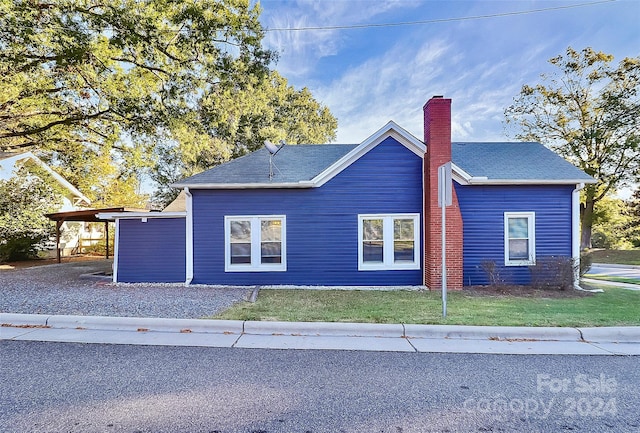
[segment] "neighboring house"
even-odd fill
[[[579,257],[579,190],[593,179],[538,143],[451,143],[451,100],[434,96],[424,107],[425,142],[416,138],[392,121],[358,145],[307,145],[285,146],[273,157],[274,167],[270,168],[270,154],[265,148],[178,182],[174,186],[184,188],[185,211],[144,214],[108,214],[103,217],[117,218],[114,281],[130,282],[155,281],[234,285],[334,285],[357,286],[423,285],[433,289],[441,286],[441,210],[438,206],[438,167],[451,161],[453,184],[452,205],[446,209],[447,281],[449,288],[488,283],[482,262],[494,262],[510,283],[526,283],[530,280],[528,267],[541,257],[552,256]]]
[[[17,170],[23,167],[28,170],[33,166],[39,170],[31,170],[37,175],[38,171],[46,173],[48,178],[47,181],[53,182],[60,187],[55,189],[62,193],[62,203],[56,212],[63,212],[83,209],[90,205],[90,200],[75,187],[64,178],[31,152],[14,153],[8,152],[0,152],[0,180],[8,180],[16,175]],[[63,241],[64,243],[63,248],[67,254],[79,246],[81,239],[98,239],[101,234],[97,232],[94,228],[90,228],[82,223],[66,223],[60,228],[64,232]],[[53,245],[51,249],[56,249]]]

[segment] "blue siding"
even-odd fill
[[[193,190],[194,262],[194,283],[254,285],[287,284],[313,285],[422,285],[422,270],[386,271],[358,271],[358,214],[371,213],[422,213],[422,159],[390,137],[320,188],[308,189],[203,190]],[[224,215],[286,215],[287,272],[270,272],[224,273]]]
[[[146,224],[137,219],[122,219],[119,223],[118,272],[117,278],[119,282],[184,282],[186,274],[185,243],[186,237],[185,218],[148,218]]]
[[[463,255],[464,259],[463,272],[465,285],[488,284],[488,279],[481,267],[482,260],[493,260],[499,266],[500,274],[508,283],[527,284],[531,281],[528,266],[504,266],[504,212],[535,212],[536,257],[561,256],[571,257],[571,198],[574,187],[570,185],[530,186],[462,186],[454,183],[463,219]]]

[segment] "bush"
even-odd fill
[[[581,277],[589,271],[592,265],[593,259],[592,255],[589,251],[585,250],[586,251],[581,252],[580,261],[580,266],[579,273],[580,277]]]
[[[537,258],[535,265],[529,266],[531,277],[531,285],[537,289],[554,289],[565,290],[574,288],[575,270],[574,260],[570,257],[560,256],[550,256]]]
[[[505,284],[505,280],[501,274],[501,270],[494,260],[482,260],[481,267],[486,274],[489,282],[489,285],[494,286],[499,286]]]

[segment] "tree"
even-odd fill
[[[619,198],[606,196],[599,201],[594,209],[592,232],[592,246],[595,248],[618,249],[628,249],[634,247],[628,238],[630,225],[632,221],[628,208],[628,204],[623,200]]]
[[[265,77],[252,77],[242,86],[227,83],[211,89],[202,99],[197,119],[182,124],[180,128],[174,126],[175,137],[179,138],[178,143],[168,143],[157,148],[158,164],[152,176],[161,187],[156,191],[156,199],[163,204],[168,204],[179,192],[168,187],[171,183],[262,147],[264,140],[275,142],[283,139],[289,144],[314,144],[330,142],[335,139],[337,121],[327,108],[316,101],[308,89],[296,90],[275,70]]]
[[[106,158],[111,160],[111,165],[121,169],[113,179],[133,179],[142,161],[151,166],[150,153],[157,141],[171,136],[173,126],[181,128],[191,120],[201,98],[216,86],[227,83],[242,87],[249,77],[265,75],[274,53],[260,47],[263,31],[258,20],[259,6],[250,7],[248,0],[117,0],[106,2],[91,0],[0,0],[0,150],[35,148],[52,165],[62,167],[64,175],[77,185],[84,179],[101,180],[105,173],[96,170]],[[108,195],[90,181],[90,189],[98,188],[95,195]]]
[[[538,141],[546,145],[596,179],[598,184],[587,184],[584,189],[581,211],[581,223],[582,229],[581,248],[591,247],[591,235],[595,205],[612,191],[636,179],[640,170],[640,57],[623,59],[616,67],[612,66],[613,56],[587,48],[579,52],[569,47],[565,54],[552,58],[549,62],[560,70],[555,73],[541,76],[542,83],[534,86],[524,85],[514,103],[505,110],[506,123],[515,125],[520,131],[515,135],[518,139]]]
[[[25,169],[20,169],[15,176],[5,181],[0,180],[0,261],[18,260],[34,257],[41,247],[42,242],[47,241],[52,234],[53,224],[43,215],[55,211],[61,204],[60,195],[40,177],[32,175]]]
[[[628,224],[626,228],[626,237],[636,249],[640,247],[640,188],[636,188],[636,189],[632,196],[626,203],[626,214],[628,217]]]

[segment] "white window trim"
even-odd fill
[[[286,255],[286,216],[282,215],[258,215],[238,216],[224,216],[225,244],[225,272],[281,272],[287,270]],[[251,250],[252,252],[250,264],[231,264],[230,222],[238,220],[247,220],[251,221]],[[281,248],[281,263],[271,263],[265,264],[261,263],[261,237],[260,222],[264,220],[280,220],[282,229]]]
[[[504,212],[504,252],[505,266],[528,266],[535,265],[536,251],[535,244],[536,246],[535,229],[535,212]],[[508,222],[510,218],[523,218],[527,218],[528,228],[529,250],[529,255],[528,259],[518,260],[509,260],[509,231]]]
[[[410,214],[358,214],[358,271],[403,270],[411,270],[420,269],[421,257],[421,233],[420,214]],[[383,219],[383,263],[365,263],[363,260],[363,221],[370,219]],[[393,223],[395,219],[409,219],[413,220],[414,228],[414,258],[413,262],[394,263],[394,227]]]

